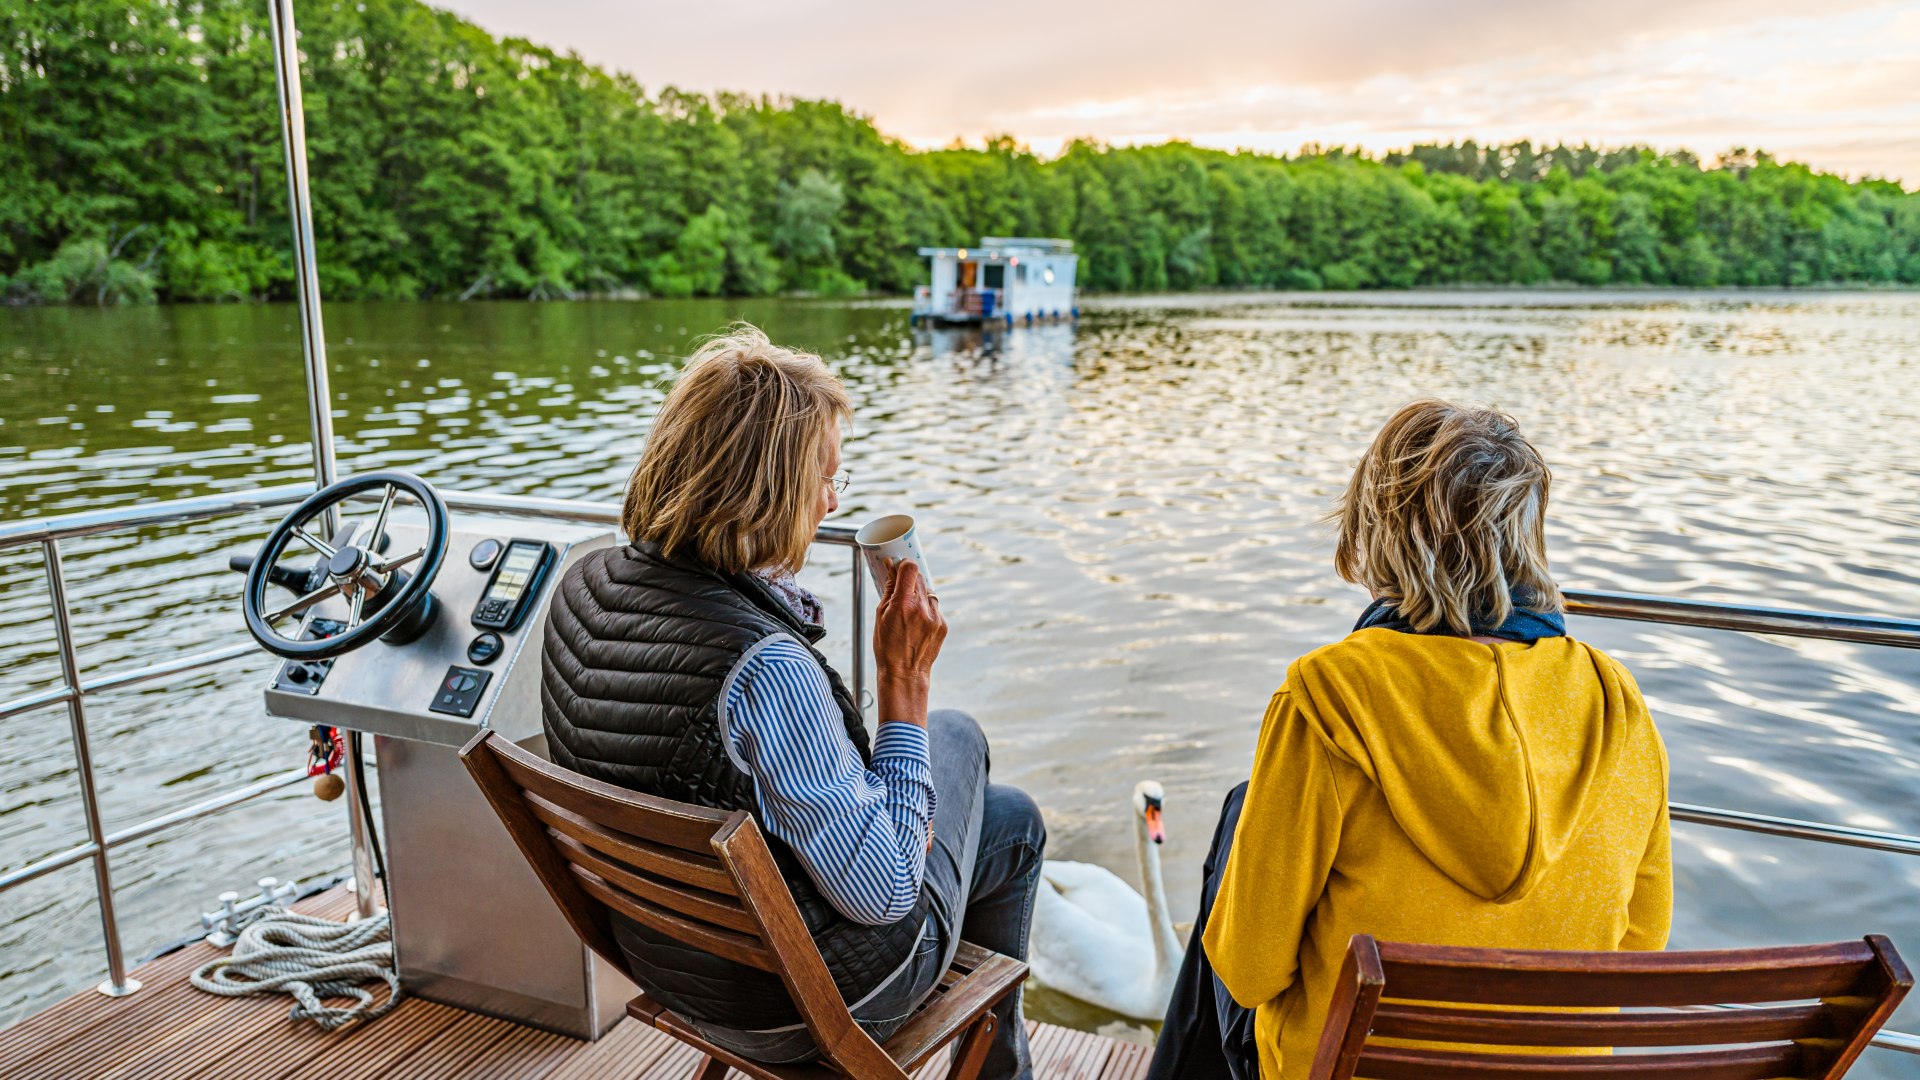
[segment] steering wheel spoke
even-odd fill
[[[364,582],[355,587],[347,620],[347,628],[351,629],[360,624],[364,606],[368,593],[367,587]]]
[[[379,510],[375,518],[367,543],[363,545],[371,556],[377,558],[387,526],[390,513],[400,489],[396,486],[391,484],[386,487]]]
[[[301,597],[285,607],[266,615],[266,621],[272,623],[292,614],[301,612],[323,601],[338,595],[344,590],[339,583],[331,583]]]
[[[330,544],[314,536],[301,527],[297,526],[291,530],[292,535],[310,546],[324,558],[331,559],[337,554],[337,550]]]
[[[422,548],[406,555],[397,557],[391,560],[383,560],[376,556],[371,560],[373,569],[382,574],[386,574],[424,557],[427,549]]]

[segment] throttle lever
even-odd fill
[[[303,595],[310,590],[311,570],[301,571],[276,565],[268,568],[267,577],[269,582],[287,589],[298,595]],[[248,554],[236,554],[229,557],[229,569],[244,575],[251,570],[255,557]]]

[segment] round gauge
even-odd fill
[[[492,539],[483,539],[471,549],[469,556],[470,565],[477,570],[484,571],[490,568],[499,556],[502,546],[499,541]]]

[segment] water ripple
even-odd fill
[[[1093,303],[1080,326],[1024,328],[1000,335],[913,332],[895,303],[716,302],[525,305],[337,305],[327,309],[341,472],[405,466],[439,483],[565,498],[616,499],[688,337],[743,316],[826,356],[856,398],[845,519],[905,508],[923,517],[926,549],[954,630],[937,673],[941,701],[975,711],[995,741],[996,778],[1029,786],[1048,813],[1053,852],[1133,873],[1126,794],[1149,774],[1169,789],[1168,883],[1187,910],[1221,792],[1246,774],[1262,705],[1293,657],[1346,631],[1363,598],[1332,576],[1323,514],[1381,419],[1409,398],[1436,394],[1511,410],[1555,467],[1552,552],[1568,585],[1876,614],[1920,612],[1920,466],[1907,437],[1920,427],[1920,297],[1902,294],[1569,294],[1129,297]],[[7,520],[307,478],[311,465],[294,311],[280,306],[0,312],[0,511]],[[1920,664],[1911,652],[1582,621],[1574,627],[1635,670],[1670,742],[1677,800],[1919,833]],[[1687,826],[1677,829],[1678,945],[1712,946],[1890,933],[1920,951],[1920,867],[1912,861]],[[261,659],[89,702],[109,826],[134,821],[298,764],[305,735],[260,711]],[[238,578],[223,571],[225,555],[257,544],[272,514],[71,543],[67,553],[87,669],[97,672],[235,640]],[[322,874],[346,862],[340,812],[295,791],[116,854],[129,951],[182,930],[215,893],[261,874]],[[0,1022],[88,979],[97,948],[86,869],[77,867],[10,894],[0,937]],[[0,722],[0,865],[21,865],[82,838],[64,716],[56,709]],[[0,555],[0,697],[57,681],[37,551]],[[829,550],[808,577],[828,598],[845,655],[847,557]]]

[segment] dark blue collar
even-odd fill
[[[1470,636],[1490,637],[1525,643],[1565,635],[1565,618],[1559,613],[1533,611],[1521,606],[1522,597],[1515,596],[1512,612],[1504,622],[1496,626],[1485,624],[1477,618],[1472,621]],[[1418,633],[1388,598],[1379,598],[1368,604],[1353,629],[1384,628],[1405,633]],[[1455,637],[1450,630],[1437,628],[1426,633]]]

